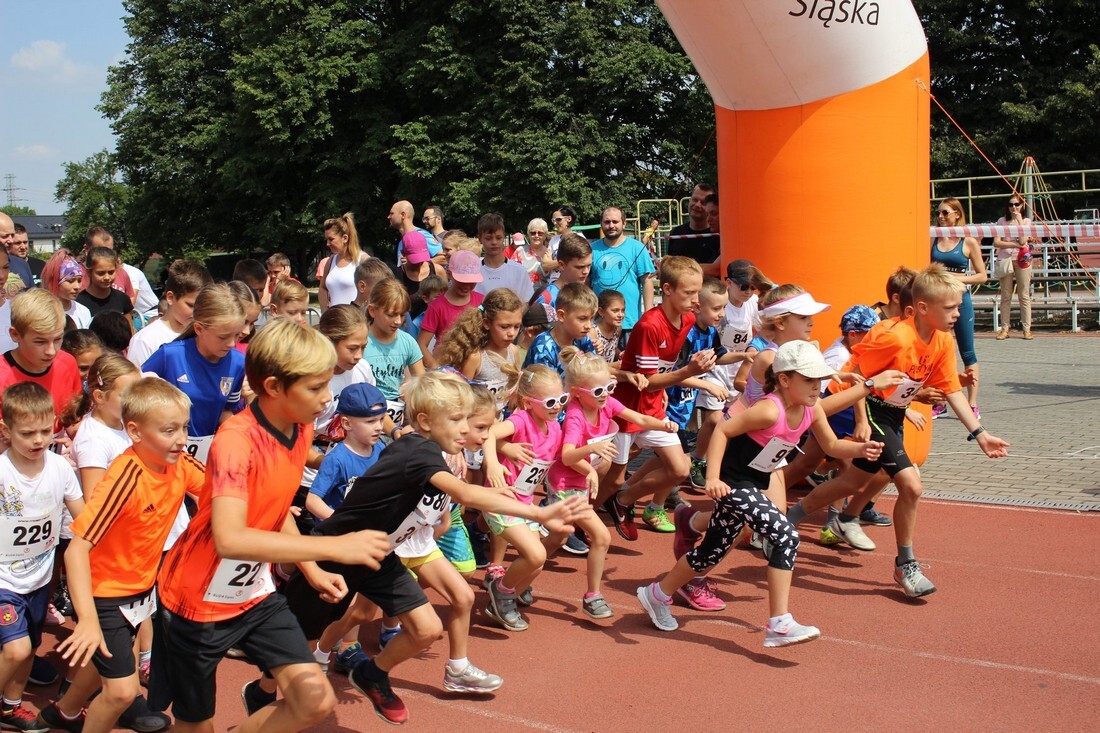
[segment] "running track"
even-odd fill
[[[636,544],[614,536],[604,592],[617,617],[594,623],[579,613],[584,560],[566,555],[551,560],[535,585],[536,606],[525,610],[531,629],[510,635],[476,612],[470,658],[483,668],[503,676],[506,684],[492,697],[455,696],[440,688],[447,649],[444,638],[396,671],[393,685],[411,710],[408,727],[420,731],[710,731],[744,727],[786,730],[952,730],[973,731],[1098,730],[1100,711],[1100,629],[1095,612],[1100,596],[1100,514],[929,501],[921,506],[917,552],[940,591],[924,600],[906,600],[892,580],[893,532],[888,528],[867,528],[880,550],[870,554],[816,545],[818,523],[803,524],[803,546],[795,573],[792,606],[796,619],[822,628],[821,640],[785,649],[763,649],[761,628],[767,616],[764,562],[758,552],[736,548],[713,574],[727,610],[703,614],[678,603],[679,631],[668,634],[655,630],[633,596],[635,588],[671,563],[671,538],[643,530]],[[335,716],[317,731],[389,730],[342,676],[331,675],[341,701]],[[220,666],[217,731],[229,730],[244,717],[238,691],[254,670],[245,663],[228,659]],[[37,710],[53,689],[29,688],[28,701]],[[880,508],[890,514],[893,499],[885,497]]]

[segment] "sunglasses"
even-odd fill
[[[570,396],[568,393],[564,393],[559,396],[547,398],[540,400],[535,399],[534,401],[539,402],[548,410],[554,409],[560,406],[563,407],[569,402]]]
[[[564,220],[566,218],[564,217],[555,217],[557,218],[552,218],[551,221],[556,224]]]
[[[1008,202],[1008,207],[1019,208],[1023,206],[1023,202]]]
[[[949,209],[944,209],[946,210],[939,210],[938,209],[937,214],[941,216],[948,216],[955,213],[953,210]]]
[[[748,291],[752,289],[751,283],[748,283],[728,277],[724,279],[729,283],[738,286],[741,291]]]
[[[605,395],[609,395],[613,393],[617,386],[617,382],[613,380],[606,384],[592,388],[575,387],[577,390],[587,393],[598,399]]]

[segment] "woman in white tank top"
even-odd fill
[[[361,252],[352,214],[349,212],[338,218],[327,219],[324,224],[324,232],[327,245],[332,253],[327,266],[321,277],[318,298],[322,312],[332,306],[352,303],[358,294],[354,276],[355,268],[368,256]]]

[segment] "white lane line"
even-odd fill
[[[545,731],[549,733],[585,733],[575,729],[561,727],[557,725],[514,715],[486,708],[471,702],[460,699],[439,699],[431,695],[415,691],[401,690],[401,697],[410,698],[444,707],[448,710],[459,710],[514,727],[519,726],[533,730]]]
[[[926,562],[930,565],[937,563],[963,566],[968,567],[989,569],[998,571],[1019,572],[1070,579],[1096,582],[1100,582],[1100,577],[1079,575],[1054,571],[1026,568],[981,564],[965,561],[939,559],[922,557],[922,562]]]

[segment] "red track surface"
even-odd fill
[[[893,533],[890,528],[867,528],[880,549],[871,554],[816,545],[818,524],[805,524],[790,606],[798,620],[821,627],[822,639],[786,649],[766,650],[761,644],[767,613],[764,563],[758,552],[734,549],[713,575],[728,609],[706,614],[677,605],[678,632],[656,631],[634,597],[635,588],[671,564],[671,538],[643,530],[639,542],[629,544],[614,536],[604,593],[617,615],[606,622],[591,622],[579,612],[584,560],[566,555],[551,560],[535,585],[537,604],[524,612],[532,626],[525,632],[511,635],[476,613],[470,657],[480,667],[503,676],[506,684],[492,697],[455,696],[440,689],[447,642],[439,639],[426,654],[399,667],[391,679],[410,709],[409,727],[419,731],[712,731],[742,727],[787,730],[847,730],[1069,731],[1098,730],[1100,711],[1100,627],[1094,616],[1100,593],[1100,515],[929,501],[922,504],[916,550],[940,591],[924,600],[908,601],[892,581]],[[317,730],[335,731],[388,729],[343,677],[330,677],[342,701],[335,717]],[[228,730],[243,719],[238,690],[255,672],[244,662],[227,660],[220,666],[217,731]],[[31,688],[28,699],[35,709],[45,703],[41,691]],[[880,507],[889,514],[893,502],[887,498]]]

